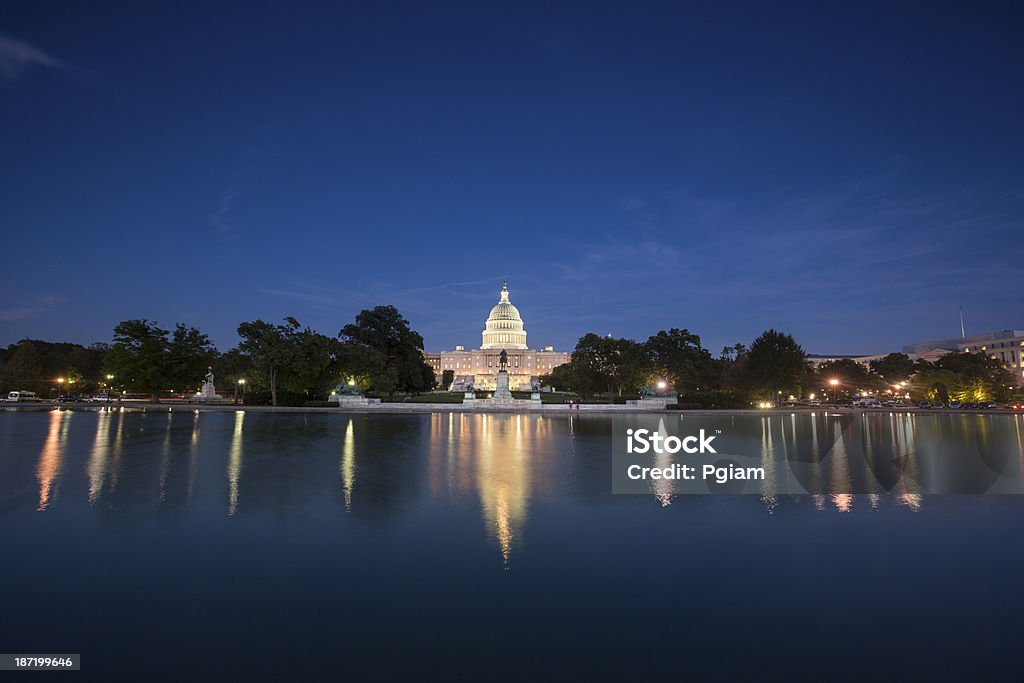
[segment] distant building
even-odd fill
[[[958,352],[984,352],[992,358],[1002,361],[1008,368],[1012,370],[1018,385],[1024,385],[1024,330],[1009,329],[1001,331],[937,341],[921,342],[903,347],[903,352],[916,359],[933,360],[947,353]]]
[[[988,354],[991,358],[1001,360],[1013,372],[1018,385],[1024,385],[1024,331],[1018,330],[1008,330],[1007,334],[994,337],[980,343],[976,342],[972,343],[966,341],[958,346],[958,351],[967,352],[982,352]]]
[[[959,351],[966,347],[979,347],[993,341],[1024,337],[1024,330],[1005,330],[997,332],[991,332],[982,334],[936,341],[919,342],[902,347],[902,352],[912,356],[922,356],[930,351],[941,349],[948,351]]]
[[[550,345],[539,350],[529,349],[526,342],[527,334],[519,311],[509,300],[509,293],[506,282],[500,293],[499,301],[491,310],[482,333],[481,348],[468,350],[463,346],[456,346],[454,350],[423,354],[426,361],[430,364],[439,379],[445,370],[452,370],[455,378],[449,389],[455,391],[460,391],[471,385],[478,389],[493,389],[496,384],[500,352],[505,349],[508,356],[509,384],[511,390],[529,390],[539,377],[548,374],[556,367],[569,361],[569,353],[555,351]]]
[[[867,369],[870,369],[870,362],[884,358],[887,354],[881,354],[864,356],[844,355],[832,355],[808,354],[805,359],[815,368],[824,363],[840,360],[851,360],[863,366]]]

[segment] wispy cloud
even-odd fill
[[[0,321],[7,322],[13,322],[30,318],[49,311],[65,303],[66,298],[54,295],[39,295],[12,307],[0,310]]]
[[[230,227],[227,221],[227,217],[231,210],[235,199],[240,193],[231,189],[227,189],[221,196],[219,201],[217,210],[211,214],[209,221],[209,225],[223,235],[229,231]]]
[[[0,81],[9,84],[18,80],[26,70],[34,66],[40,66],[50,68],[61,68],[65,65],[59,60],[43,51],[25,42],[8,37],[0,35]]]

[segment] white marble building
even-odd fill
[[[507,352],[510,390],[529,391],[533,382],[559,365],[566,363],[569,359],[569,353],[554,351],[550,345],[540,350],[530,349],[527,344],[527,334],[520,312],[509,300],[509,294],[506,283],[501,290],[499,302],[492,308],[485,324],[480,348],[468,350],[458,345],[455,350],[423,354],[439,379],[446,370],[451,370],[456,378],[449,389],[459,391],[471,385],[478,389],[494,390],[500,353],[503,349]]]

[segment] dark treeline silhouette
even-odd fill
[[[322,335],[289,316],[278,324],[257,319],[238,325],[239,344],[221,353],[200,330],[180,323],[168,330],[149,320],[126,320],[114,327],[112,344],[83,345],[27,339],[0,349],[0,386],[3,392],[26,389],[47,397],[108,391],[126,392],[159,400],[161,396],[185,396],[197,390],[208,365],[213,368],[219,389],[244,395],[246,404],[299,405],[326,401],[334,387],[343,383],[358,386],[365,394],[390,399],[450,385],[451,373],[437,379],[423,356],[423,340],[394,306],[379,306],[361,312],[333,336]],[[753,403],[777,403],[792,400],[848,400],[864,393],[912,395],[915,400],[1007,401],[1016,393],[1012,376],[1002,363],[981,353],[951,353],[930,364],[895,352],[866,366],[846,358],[813,365],[793,336],[774,330],[767,330],[750,343],[725,347],[716,358],[702,345],[700,337],[686,329],[670,328],[641,341],[587,333],[579,339],[569,361],[541,380],[546,386],[577,394],[585,399],[616,401],[650,390],[675,391],[681,407],[747,408]]]

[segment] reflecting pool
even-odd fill
[[[767,483],[759,495],[675,495],[653,486],[648,495],[612,495],[613,418],[598,415],[265,413],[261,412],[146,413],[107,410],[0,413],[0,538],[4,539],[0,651],[81,653],[83,674],[135,680],[321,680],[326,677],[503,680],[705,675],[720,677],[925,678],[1017,677],[1022,607],[1024,495],[929,495],[899,482],[955,477],[959,450],[995,443],[1005,470],[1022,471],[1024,417],[1007,415],[895,417],[888,427],[829,431],[825,442],[834,457],[869,447],[871,460],[915,474],[879,491],[833,485],[814,495],[790,495]],[[752,447],[792,460],[819,430],[805,416],[773,415],[744,426]],[[832,457],[813,475],[832,484],[858,478],[856,458]],[[945,445],[923,460],[914,444],[939,441]]]

